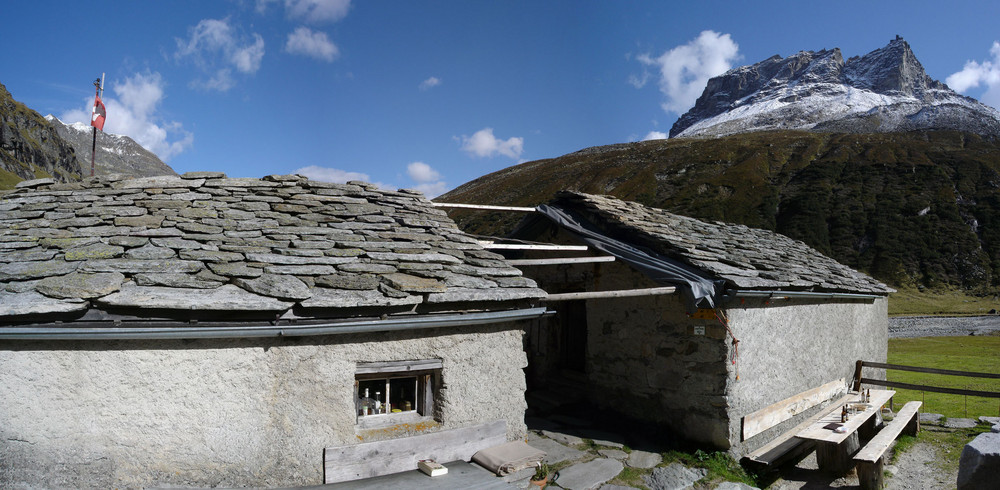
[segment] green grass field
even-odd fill
[[[888,363],[895,364],[984,373],[1000,373],[1000,335],[988,336],[934,337],[889,339]],[[893,401],[897,407],[908,401],[914,400],[923,401],[921,412],[942,414],[950,418],[977,418],[981,416],[1000,416],[1000,398],[987,398],[896,389],[897,393]],[[1000,392],[1000,379],[991,379],[951,376],[891,370],[886,374],[889,380],[915,384],[996,392]]]

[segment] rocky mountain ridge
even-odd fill
[[[14,99],[4,86],[0,83],[0,188],[10,188],[18,181],[46,177],[51,177],[60,182],[80,179],[81,169],[74,148],[61,138],[54,127],[37,113]]]
[[[692,109],[680,117],[670,130],[670,137],[713,137],[764,130],[789,129],[849,133],[866,133],[923,130],[957,130],[988,136],[1000,136],[1000,113],[972,98],[958,94],[944,84],[929,77],[906,41],[897,35],[888,45],[862,56],[844,60],[840,50],[802,51],[786,58],[777,55],[755,64],[736,68],[709,80],[705,90]]]
[[[149,151],[127,136],[97,131],[97,154],[95,158],[95,174],[100,175],[120,174],[135,177],[147,177],[163,175],[177,175],[173,169],[164,163],[153,153]],[[48,115],[44,118],[51,123],[61,137],[73,146],[80,161],[85,175],[90,175],[91,150],[93,146],[93,135],[91,126],[81,123],[66,124],[52,115]]]

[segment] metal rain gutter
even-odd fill
[[[499,323],[534,319],[546,314],[546,307],[515,310],[397,318],[300,325],[262,325],[235,327],[215,326],[153,327],[73,327],[52,326],[38,327],[0,327],[0,339],[35,340],[109,340],[142,339],[250,338],[296,336],[310,336],[407,330]]]
[[[854,299],[873,300],[886,296],[882,295],[853,293],[817,292],[806,291],[754,290],[728,290],[726,295],[733,298],[741,297],[762,298],[805,298],[828,299]]]

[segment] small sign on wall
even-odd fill
[[[702,325],[698,325],[693,327],[693,333],[694,335],[703,336],[706,334],[706,327]]]

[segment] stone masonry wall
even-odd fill
[[[857,359],[885,362],[887,354],[887,299],[847,301],[772,300],[766,304],[763,299],[749,299],[726,309],[732,329],[739,341],[737,365],[730,368],[727,398],[729,409],[729,436],[735,444],[731,451],[737,456],[741,456],[763,445],[776,435],[797,423],[801,416],[791,420],[741,443],[741,420],[745,415],[807,390],[841,378],[845,379],[845,387],[851,382]],[[736,380],[736,368],[740,376]]]
[[[722,340],[689,334],[690,325],[706,322],[688,319],[679,294],[627,298],[613,298],[587,301],[588,342],[586,371],[592,387],[590,398],[598,405],[641,420],[645,420],[670,428],[688,439],[726,447],[728,433],[724,397],[726,377],[725,357],[726,347]],[[609,290],[657,287],[648,278],[619,262],[600,266],[594,280],[599,289]]]
[[[523,420],[526,358],[522,350],[522,332],[516,324],[308,338],[231,340],[75,342],[0,342],[0,488],[199,486],[290,486],[322,483],[322,448],[355,443],[354,375],[357,362],[443,358],[442,387],[438,407],[443,428],[455,428],[502,418],[508,422],[508,439],[522,438],[526,430]]]

